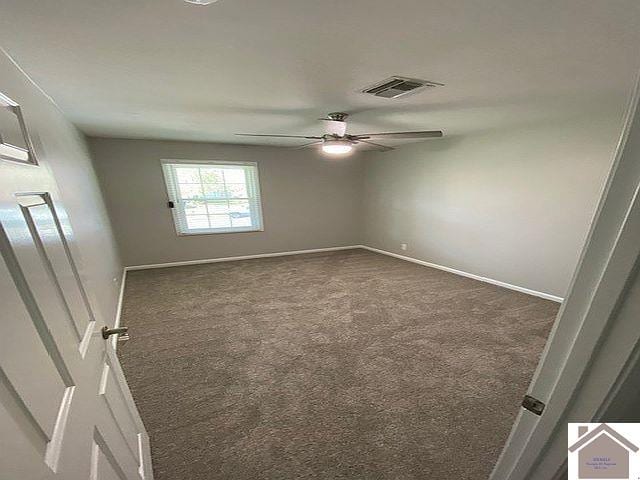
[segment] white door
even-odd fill
[[[29,140],[21,136],[19,107],[6,97],[0,95],[0,106],[6,122],[0,125],[6,127],[0,150],[0,476],[3,480],[63,479],[68,480],[125,480],[152,479],[148,438],[125,381],[111,342],[103,339],[101,333],[102,324],[95,317],[79,272],[79,259],[65,211],[58,199],[55,182],[47,168],[38,164]],[[9,132],[18,140],[12,144],[23,142],[23,149],[8,145],[7,132],[14,114],[18,131]]]

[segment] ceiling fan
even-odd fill
[[[347,126],[346,121],[348,114],[341,112],[328,113],[327,118],[319,119],[326,122],[326,133],[320,136],[289,135],[271,134],[235,134],[239,136],[266,137],[295,138],[315,140],[314,141],[295,148],[303,148],[321,145],[323,152],[334,155],[338,155],[350,153],[353,149],[354,145],[361,144],[365,144],[373,146],[382,151],[386,151],[393,150],[393,147],[385,146],[370,140],[373,139],[406,139],[429,138],[438,138],[443,136],[443,132],[439,130],[425,131],[398,132],[380,133],[372,133],[353,135],[346,133]]]

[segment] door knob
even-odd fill
[[[125,326],[116,328],[109,328],[108,326],[104,326],[101,330],[102,336],[104,339],[108,339],[112,335],[118,335],[127,339],[129,338],[128,331],[128,327]]]

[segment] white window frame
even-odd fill
[[[258,162],[245,162],[210,160],[161,159],[161,164],[168,201],[173,203],[171,210],[173,223],[178,236],[209,235],[236,233],[264,232],[264,225],[262,211],[262,201]],[[215,228],[211,227],[199,229],[186,229],[187,221],[183,202],[172,190],[177,191],[178,183],[172,164],[224,166],[246,166],[253,167],[255,180],[252,184],[247,183],[247,190],[253,190],[248,197],[251,218],[256,220],[257,225],[237,227],[227,227]],[[186,227],[181,230],[181,225]],[[256,201],[252,202],[253,197]]]

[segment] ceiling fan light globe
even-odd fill
[[[326,120],[325,121],[326,134],[335,135],[339,137],[343,137],[346,133],[346,124],[344,121]]]
[[[328,140],[323,143],[322,148],[323,152],[330,155],[344,155],[349,153],[353,150],[353,146],[350,141],[338,140]]]

